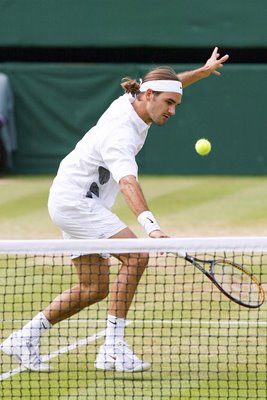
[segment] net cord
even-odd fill
[[[184,252],[219,251],[241,251],[254,252],[267,250],[267,237],[232,237],[172,238],[150,239],[152,238],[118,239],[68,240],[0,240],[0,254],[44,254],[59,253],[70,254],[75,251],[85,254],[95,254],[104,252],[114,254],[134,252],[176,252],[180,254],[184,254]]]

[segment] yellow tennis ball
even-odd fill
[[[196,142],[195,147],[195,149],[198,154],[204,156],[209,154],[211,150],[211,143],[206,139],[200,139]]]

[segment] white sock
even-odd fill
[[[53,326],[51,324],[42,312],[40,312],[29,322],[22,328],[20,332],[21,336],[25,339],[32,340],[39,340],[42,334]]]
[[[126,319],[122,318],[118,318],[114,316],[110,315],[108,315],[107,321],[106,336],[105,345],[110,346],[114,346],[116,342],[125,340],[124,339],[124,331],[126,323]]]

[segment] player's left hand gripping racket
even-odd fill
[[[223,294],[233,301],[240,305],[250,308],[258,308],[264,303],[265,297],[264,291],[260,283],[256,277],[242,266],[226,259],[208,260],[202,260],[189,255],[183,251],[178,251],[178,256],[183,258],[192,264],[208,277]],[[209,268],[205,270],[205,264],[209,266]]]

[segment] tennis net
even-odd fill
[[[77,275],[71,261],[71,254],[124,254],[149,253],[148,265],[140,281],[128,314],[125,339],[138,356],[151,364],[151,369],[140,372],[101,371],[93,366],[100,347],[104,341],[109,297],[56,324],[42,336],[40,351],[43,362],[49,362],[54,371],[41,373],[29,371],[4,353],[0,353],[0,391],[2,399],[157,399],[266,399],[267,389],[267,364],[266,360],[267,338],[267,308],[265,302],[261,307],[252,309],[241,306],[226,298],[203,273],[182,258],[177,256],[177,251],[183,251],[203,259],[226,258],[244,266],[259,279],[264,289],[267,283],[267,237],[222,238],[138,239],[76,241],[47,240],[19,241],[0,241],[0,258],[1,280],[0,293],[1,315],[1,343],[12,333],[20,329],[34,316],[42,310],[60,293],[77,283]],[[110,256],[110,283],[114,280],[121,265],[116,257]]]

